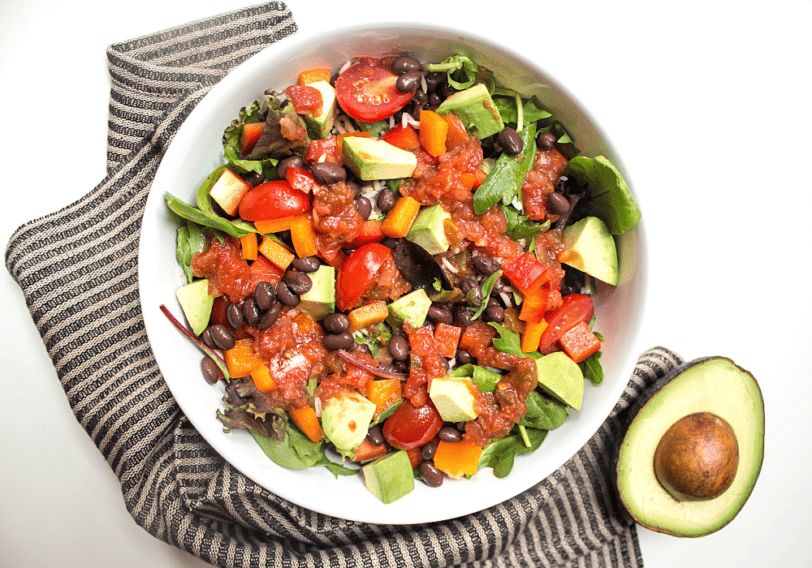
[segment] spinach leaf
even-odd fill
[[[505,124],[517,125],[518,121],[518,110],[513,91],[499,90],[492,97],[495,105]],[[537,98],[534,96],[529,98],[522,98],[522,110],[523,122],[525,125],[549,118],[553,115],[543,108]]]
[[[520,133],[524,146],[523,153],[513,156],[504,153],[500,155],[489,174],[474,194],[474,210],[476,214],[482,214],[490,208],[501,201],[506,204],[510,204],[521,196],[521,188],[525,175],[532,167],[536,151],[536,124],[530,124]]]
[[[237,238],[256,231],[249,223],[242,221],[232,222],[213,213],[196,208],[189,205],[168,193],[165,196],[166,203],[170,210],[182,218],[202,226],[224,232]]]
[[[325,458],[325,463],[319,464],[324,466],[333,473],[336,479],[340,476],[352,476],[357,474],[360,472],[360,468],[350,468],[341,464],[333,462]]]
[[[542,395],[539,390],[535,390],[528,394],[525,402],[528,408],[527,413],[518,423],[522,426],[544,430],[551,430],[560,427],[565,421],[568,415],[568,407],[557,401]]]
[[[505,214],[508,225],[506,233],[508,237],[514,240],[525,239],[530,239],[547,230],[551,224],[549,219],[542,224],[537,224],[524,215],[512,205],[502,205],[502,209]]]
[[[205,248],[206,242],[204,232],[199,225],[190,221],[187,221],[177,228],[177,259],[188,283],[192,282],[194,275],[191,266],[191,260],[195,253],[202,252]]]
[[[428,71],[435,72],[447,72],[448,83],[458,91],[466,89],[474,85],[480,67],[468,57],[463,55],[453,55],[438,64],[428,64],[426,67]]]
[[[487,368],[472,364],[466,364],[450,371],[449,375],[453,377],[466,377],[471,378],[472,382],[483,392],[491,392],[495,391],[497,385],[502,378],[502,375]]]
[[[604,373],[601,364],[599,360],[601,356],[601,350],[588,357],[583,361],[578,364],[585,378],[589,379],[593,385],[597,385],[601,384],[604,378]]]
[[[504,478],[511,472],[515,457],[519,455],[531,453],[537,450],[547,436],[547,431],[533,428],[525,428],[524,439],[521,434],[511,434],[499,440],[493,442],[484,448],[479,463],[479,469],[487,467],[493,468],[494,475],[498,478]],[[525,440],[529,442],[528,446]]]

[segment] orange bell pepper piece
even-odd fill
[[[447,151],[451,151],[459,146],[467,143],[469,139],[469,136],[461,120],[453,114],[443,115],[442,117],[448,125],[446,141],[446,147]]]
[[[241,250],[242,259],[253,261],[257,259],[258,253],[258,242],[256,233],[250,233],[241,237],[240,236]]]
[[[308,406],[303,408],[291,409],[288,412],[295,425],[313,442],[318,442],[324,437],[324,433],[315,412],[314,408]]]
[[[254,369],[264,364],[263,360],[258,357],[255,352],[253,346],[253,339],[241,339],[236,341],[234,347],[224,352],[224,357],[230,374],[232,378],[239,378],[248,376]]]
[[[312,225],[312,218],[309,212],[295,216],[290,226],[291,238],[296,254],[300,258],[316,255],[318,251],[315,240],[315,234]]]
[[[456,479],[466,475],[473,475],[477,472],[482,450],[482,447],[463,441],[451,443],[440,440],[437,445],[437,450],[434,457],[434,464],[436,468],[445,473],[450,477]]]
[[[406,236],[415,220],[420,208],[420,202],[409,196],[402,196],[398,198],[393,209],[388,212],[381,226],[382,233],[391,238],[401,238]]]
[[[521,337],[521,348],[523,352],[528,353],[538,350],[542,333],[547,326],[547,322],[542,319],[540,322],[529,321],[525,323],[524,331]]]
[[[402,397],[402,385],[400,380],[396,379],[376,379],[371,381],[367,385],[367,398],[376,405],[376,410],[374,416],[377,417],[393,405],[397,403]]]
[[[295,216],[289,216],[271,220],[259,221],[255,221],[254,225],[260,235],[265,235],[290,230],[293,220]]]
[[[259,246],[259,252],[273,264],[285,271],[296,256],[290,251],[285,246],[273,239],[265,236]]]
[[[331,69],[327,67],[322,68],[314,68],[301,71],[298,76],[298,84],[303,86],[314,82],[323,81],[330,82],[331,74]]]
[[[356,308],[349,312],[348,317],[350,321],[350,325],[349,332],[352,333],[368,325],[373,325],[382,322],[388,317],[389,313],[385,301],[373,301],[360,307]]]
[[[422,110],[420,113],[420,127],[419,138],[421,145],[430,156],[438,157],[446,152],[446,143],[449,126],[442,116],[431,110]]]
[[[264,364],[257,367],[250,372],[252,378],[257,389],[264,393],[269,394],[276,388],[276,384],[270,373],[269,368]]]

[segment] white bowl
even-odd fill
[[[178,317],[182,314],[173,294],[183,282],[175,257],[175,229],[163,200],[167,191],[193,204],[196,188],[214,168],[222,163],[221,133],[243,107],[259,97],[269,86],[279,90],[294,82],[299,70],[323,65],[336,69],[352,56],[409,52],[424,61],[439,61],[454,53],[463,53],[493,72],[498,82],[525,95],[537,94],[544,105],[569,131],[585,156],[605,155],[624,172],[621,160],[604,133],[574,97],[533,62],[507,48],[462,31],[420,24],[388,24],[341,29],[312,36],[302,32],[272,45],[237,68],[209,92],[184,123],[168,149],[154,181],[146,207],[139,252],[139,282],[146,329],[159,366],[174,397],[193,425],[220,455],[252,480],[283,498],[314,511],[356,521],[391,524],[427,523],[458,517],[496,505],[532,487],[561,466],[582,447],[606,419],[626,385],[640,351],[636,341],[645,295],[644,239],[640,224],[619,238],[620,282],[616,288],[602,287],[596,299],[597,328],[605,337],[602,360],[606,380],[598,388],[587,384],[582,410],[573,413],[562,427],[551,432],[537,453],[517,457],[512,473],[506,479],[496,479],[488,468],[469,480],[447,480],[439,489],[417,483],[414,491],[393,504],[384,505],[365,489],[362,475],[336,479],[325,467],[298,471],[282,469],[267,458],[246,431],[224,432],[214,413],[222,406],[223,386],[210,386],[202,379],[200,367],[201,352],[170,325],[158,308],[165,303]]]

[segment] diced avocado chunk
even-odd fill
[[[332,441],[338,450],[351,451],[359,446],[366,436],[376,409],[376,405],[358,393],[346,391],[334,396],[328,400],[322,409],[321,420],[325,436]]]
[[[478,415],[475,409],[476,392],[477,388],[469,377],[459,377],[445,376],[432,379],[429,395],[437,410],[445,422],[464,422],[475,419]]]
[[[362,467],[367,489],[377,498],[385,504],[392,503],[414,490],[414,473],[407,452],[403,450],[398,451],[388,454]]]
[[[448,250],[449,246],[449,242],[445,233],[445,221],[451,218],[451,215],[443,208],[441,204],[422,209],[418,214],[409,232],[406,236],[406,239],[420,246],[432,255],[442,253]]]
[[[579,410],[583,401],[584,387],[584,378],[580,368],[565,352],[554,352],[536,360],[538,375],[538,383],[541,388],[548,393],[574,409]]]
[[[420,289],[410,292],[388,305],[390,315],[388,319],[391,325],[396,326],[408,323],[414,328],[417,329],[423,326],[426,316],[431,305],[431,301],[424,289]]]
[[[482,392],[493,392],[496,388],[496,386],[502,378],[502,375],[484,367],[472,364],[466,364],[451,371],[449,375],[459,377],[470,377],[474,385]]]
[[[497,133],[504,129],[504,123],[484,83],[480,83],[451,95],[437,108],[437,113],[441,115],[453,114],[459,118],[469,134],[482,139]]]
[[[309,113],[303,115],[307,129],[308,137],[316,139],[322,139],[328,137],[333,126],[337,115],[337,110],[335,90],[327,81],[318,81],[317,82],[309,83],[308,86],[315,88],[321,93],[322,99],[322,108],[317,112]]]
[[[565,251],[562,257],[562,262],[611,285],[618,285],[618,262],[617,251],[614,239],[603,221],[593,216],[588,216],[565,228],[563,232]]]
[[[183,286],[176,291],[176,296],[180,304],[186,318],[194,334],[199,335],[205,330],[209,322],[214,299],[208,292],[208,279],[199,279]]]
[[[343,140],[342,147],[342,161],[362,180],[391,179],[406,178],[411,176],[416,166],[417,162],[415,154],[399,148],[385,141],[363,137],[348,137]]]
[[[312,284],[311,290],[300,295],[300,302],[297,308],[311,316],[315,320],[320,321],[327,315],[335,310],[335,269],[327,265],[321,265],[317,271],[309,274]]]

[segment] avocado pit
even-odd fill
[[[702,501],[716,498],[726,491],[733,483],[738,468],[739,458],[739,448],[733,428],[723,418],[708,412],[697,412],[686,416],[674,423],[662,437],[655,451],[654,458],[654,467],[656,478],[666,491],[678,501]]]

